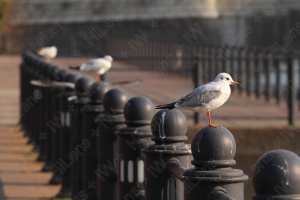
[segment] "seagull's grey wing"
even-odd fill
[[[89,62],[84,63],[81,65],[80,66],[80,70],[83,71],[98,71],[101,65],[99,62],[99,59],[95,59],[91,60],[87,61]]]
[[[111,61],[101,58],[97,58],[99,59],[95,59],[88,61],[90,62],[85,63],[80,66],[80,70],[82,71],[95,72],[100,75],[101,75],[107,72],[111,67]]]
[[[177,103],[178,107],[195,107],[202,106],[208,103],[212,100],[219,97],[221,95],[221,91],[219,90],[211,90],[207,88],[206,89],[199,87],[201,88],[196,88],[193,92],[177,100]]]
[[[94,66],[93,68],[94,64],[93,60],[92,60],[90,61],[89,61],[81,65],[80,66],[80,70],[83,71],[95,71],[94,67],[95,68]]]

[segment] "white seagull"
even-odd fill
[[[196,112],[206,112],[208,120],[208,125],[215,128],[219,125],[216,124],[211,124],[210,111],[219,107],[227,101],[229,97],[231,92],[230,85],[235,84],[233,85],[238,85],[239,83],[234,81],[230,75],[226,73],[219,73],[213,81],[206,84],[198,87],[191,93],[187,95],[180,98],[172,103],[161,105],[156,106],[156,109],[168,109],[179,108],[189,110]]]
[[[82,64],[79,66],[73,67],[71,66],[68,68],[83,71],[92,72],[96,72],[97,76],[96,75],[96,80],[100,81],[100,80],[99,76],[101,75],[105,76],[103,75],[111,68],[113,59],[111,56],[107,55],[101,58],[93,59],[87,62]]]
[[[42,48],[37,52],[38,54],[46,59],[52,59],[56,57],[57,53],[57,47],[53,46],[49,47],[44,47]]]

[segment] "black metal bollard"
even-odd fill
[[[39,138],[39,155],[37,159],[39,161],[45,161],[46,159],[46,148],[47,132],[49,133],[46,127],[46,125],[49,119],[51,106],[51,100],[50,102],[51,92],[51,88],[41,88],[41,93],[42,91],[43,96],[41,100],[41,108],[44,112],[40,112],[40,121],[41,119],[39,126],[40,131],[38,136]],[[43,62],[43,68],[42,66],[43,72],[42,81],[46,82],[50,80],[50,70],[51,66],[47,63]]]
[[[20,84],[21,92],[21,120],[23,127],[25,131],[25,136],[33,137],[32,136],[33,126],[35,125],[33,122],[33,111],[32,107],[35,105],[33,104],[35,100],[33,94],[33,86],[29,83],[30,81],[33,77],[35,73],[34,72],[36,67],[36,63],[34,61],[35,57],[34,56],[31,52],[25,52],[23,56],[23,62],[21,66],[21,86]]]
[[[151,143],[151,138],[152,136],[150,124],[154,113],[154,106],[152,102],[147,98],[143,96],[139,96],[131,99],[125,104],[124,110],[124,114],[126,122],[127,127],[121,128],[116,132],[117,138],[117,154],[120,158],[117,163],[119,167],[118,180],[118,199],[142,199],[143,195],[144,187],[144,160],[142,155],[141,150]]]
[[[26,59],[26,54],[24,53],[22,58],[23,58],[19,68],[20,74],[20,114],[20,123],[22,126],[22,128],[25,132],[26,135],[26,126],[23,114],[23,106],[26,99],[25,90],[26,92],[26,66],[27,68]]]
[[[231,166],[235,165],[237,161],[233,160],[236,152],[236,144],[233,135],[225,128],[221,126],[215,128],[207,126],[198,131],[192,143],[192,151],[194,159],[191,164],[195,165],[195,169],[190,169],[184,172],[183,178],[185,187],[185,192],[184,199],[189,200],[204,199],[202,200],[225,199],[231,199],[244,200],[244,182],[249,179],[243,172],[242,170],[236,169],[232,169]]]
[[[82,173],[82,155],[85,150],[87,145],[83,139],[82,130],[83,130],[82,115],[81,108],[82,110],[83,106],[90,102],[89,93],[89,88],[93,82],[90,78],[82,77],[76,81],[75,85],[75,89],[77,97],[72,103],[74,104],[74,110],[71,121],[71,150],[70,154],[72,154],[71,158],[72,162],[71,173],[72,198],[75,198],[79,192],[83,190]]]
[[[36,106],[33,100],[33,95],[36,88],[36,87],[30,84],[29,83],[30,80],[33,79],[37,78],[36,67],[36,62],[31,61],[33,62],[28,66],[28,77],[27,82],[28,80],[27,87],[28,87],[27,92],[26,100],[30,106],[28,112],[26,113],[28,116],[28,133],[29,139],[28,143],[30,143],[34,141],[34,137],[36,130],[36,115],[35,117],[36,110]]]
[[[171,175],[171,171],[173,171],[173,167],[168,168],[174,161],[184,167],[189,167],[190,163],[191,155],[190,145],[182,142],[186,140],[187,124],[186,119],[182,112],[178,110],[162,110],[157,113],[154,116],[151,123],[151,129],[154,136],[152,139],[156,144],[149,145],[143,152],[145,155],[145,165],[144,169],[145,173],[145,193],[146,199],[164,200],[165,199],[183,199],[184,191],[184,186],[182,182]]]
[[[83,191],[87,194],[90,199],[97,199],[97,192],[96,187],[97,177],[95,176],[95,172],[97,169],[97,139],[99,132],[97,129],[97,125],[95,122],[96,117],[100,114],[104,112],[104,109],[102,105],[102,100],[104,95],[108,90],[109,85],[105,83],[100,83],[96,82],[91,85],[90,90],[90,94],[91,102],[83,107],[81,111],[83,116],[82,118],[83,128],[82,133],[83,131],[83,140],[85,140],[85,143],[89,143],[89,144],[83,153],[83,169],[82,173],[83,187]]]
[[[54,116],[56,116],[57,110],[57,104],[53,102],[56,98],[56,93],[55,93],[53,88],[47,88],[47,96],[48,100],[46,105],[47,109],[46,117],[44,127],[45,125],[45,131],[44,135],[45,143],[45,163],[41,171],[48,172],[52,170],[53,161],[53,157],[52,150],[54,147],[52,142],[53,132],[56,130],[51,128],[53,128],[51,124],[53,120]],[[49,80],[54,81],[55,79],[54,75],[57,71],[58,70],[57,66],[51,65],[49,65],[48,70],[48,74]]]
[[[60,130],[60,147],[59,145],[61,159],[60,159],[56,163],[59,172],[62,173],[62,185],[57,197],[71,197],[72,193],[71,192],[71,171],[72,161],[69,156],[71,152],[71,115],[74,110],[73,105],[69,104],[68,97],[75,95],[75,90],[71,88],[67,88],[59,95],[60,97],[60,107],[62,123],[62,126]],[[70,73],[66,75],[65,80],[67,82],[75,83],[80,77],[79,75],[71,73]]]
[[[46,104],[45,102],[47,101],[46,97],[46,93],[47,89],[42,87],[39,87],[39,93],[36,94],[40,95],[40,98],[38,102],[38,111],[37,115],[38,119],[37,126],[38,126],[38,130],[36,133],[36,143],[39,153],[39,157],[38,155],[37,161],[44,161],[45,159],[44,137],[41,137],[44,132],[45,134],[45,123],[46,125],[45,118],[45,112],[47,107],[45,106]],[[44,81],[47,77],[47,65],[45,62],[41,62],[40,67],[39,65],[40,70],[40,74],[39,79],[40,80]]]
[[[123,109],[128,97],[124,91],[117,89],[110,89],[104,96],[103,100],[103,104],[105,112],[97,117],[95,121],[98,125],[98,129],[99,133],[98,138],[97,145],[98,165],[96,173],[97,177],[97,199],[100,200],[107,199],[114,200],[116,197],[116,188],[117,184],[116,175],[117,170],[116,163],[120,158],[116,153],[115,131],[123,127],[124,127],[125,121],[123,114]],[[109,171],[106,170],[109,169]]]
[[[64,92],[65,88],[61,87],[57,87],[53,88],[53,90],[54,95],[52,96],[53,100],[53,103],[56,110],[55,114],[49,122],[49,127],[51,127],[52,131],[52,144],[57,148],[52,148],[52,158],[53,162],[52,171],[56,169],[57,167],[57,161],[59,164],[59,159],[61,158],[60,145],[61,142],[60,137],[61,139],[60,134],[62,134],[63,117],[63,113],[60,108],[60,94]],[[49,182],[49,184],[55,184],[53,185],[60,184],[62,181],[62,171],[60,170],[56,170]],[[55,81],[63,81],[65,78],[67,74],[67,70],[63,69],[57,69],[54,73],[53,75],[55,79]]]
[[[300,166],[300,160],[298,155],[290,151],[284,150],[274,150],[269,152],[268,152],[258,159],[255,165],[253,172],[253,184],[255,192],[252,199],[255,200],[267,200],[271,199],[278,200],[293,200],[300,199],[300,176],[299,172]]]
[[[41,122],[39,116],[40,111],[41,107],[41,102],[40,100],[42,96],[41,89],[41,88],[36,86],[30,85],[30,86],[32,89],[32,93],[30,98],[31,100],[31,114],[32,112],[31,121],[32,125],[30,126],[32,127],[30,137],[28,143],[33,145],[33,151],[37,151],[38,149],[38,142],[40,129],[39,131],[39,125]],[[41,60],[35,60],[34,65],[34,67],[32,67],[32,74],[31,78],[34,79],[40,79],[41,77]]]

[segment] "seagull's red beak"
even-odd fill
[[[239,83],[234,81],[230,83],[234,85],[239,85]]]

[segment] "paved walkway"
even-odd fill
[[[23,137],[23,133],[17,125],[19,118],[19,65],[21,61],[19,56],[6,56],[0,58],[0,152],[0,200],[5,199],[33,200],[38,199],[47,199],[54,196],[59,191],[59,186],[51,186],[47,184],[52,174],[39,172],[43,163],[35,162],[37,154],[31,152],[32,146],[26,144],[27,139]],[[267,103],[263,100],[258,101],[253,98],[249,98],[245,96],[240,96],[233,94],[225,105],[218,109],[212,112],[212,117],[213,123],[217,123],[227,127],[249,128],[266,127],[282,127],[287,126],[287,109],[284,103],[278,106],[273,103]],[[193,90],[192,82],[186,79],[148,72],[140,71],[120,63],[115,62],[113,67],[107,77],[108,81],[116,81],[140,79],[142,83],[138,85],[134,85],[120,86],[132,97],[138,95],[144,95],[150,98],[156,104],[168,103]],[[52,61],[63,66],[76,65],[86,61],[88,58],[59,58]],[[192,124],[192,112],[185,112],[190,123]],[[300,116],[298,110],[296,110],[298,127],[300,123]],[[201,118],[202,125],[207,122],[204,114]]]
[[[6,125],[15,124],[18,122],[19,118],[19,65],[21,62],[21,57],[19,56],[0,56],[0,125]]]
[[[3,127],[0,127],[0,181],[1,179],[0,198],[2,200],[33,200],[48,199],[54,197],[58,193],[60,186],[47,185],[52,175],[49,171],[49,173],[41,172],[43,164],[42,162],[37,162],[36,159],[39,154],[32,152],[32,145],[27,144],[27,138],[23,137],[23,133],[18,126],[7,126]]]

